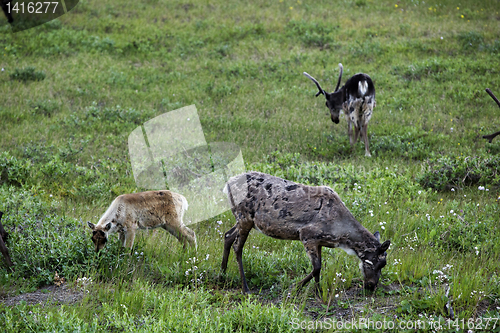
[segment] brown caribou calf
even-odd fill
[[[235,252],[242,282],[243,292],[249,292],[242,265],[242,250],[250,231],[254,228],[266,235],[279,239],[302,241],[313,267],[313,271],[298,283],[301,288],[314,277],[317,288],[319,283],[321,266],[321,247],[340,248],[351,254],[356,254],[361,261],[360,266],[364,276],[365,289],[374,290],[380,278],[381,270],[386,264],[386,251],[390,245],[389,239],[381,245],[379,232],[372,234],[355,219],[336,193],[331,188],[324,186],[309,186],[296,183],[263,173],[249,172],[231,178],[225,187],[237,224],[226,233],[221,271],[226,272],[231,245]]]
[[[187,243],[192,246],[196,246],[196,237],[195,232],[185,226],[182,219],[184,214],[188,207],[187,201],[185,197],[177,193],[166,190],[137,193],[120,195],[115,199],[96,225],[88,222],[89,227],[93,230],[92,239],[95,245],[95,251],[97,252],[105,247],[109,234],[114,232],[118,232],[124,247],[132,248],[134,243],[135,236],[137,229],[148,229],[161,227],[169,232],[181,242],[185,247]]]

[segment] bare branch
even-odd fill
[[[497,104],[500,108],[500,102],[492,92],[489,88],[486,88],[485,90],[492,98]]]
[[[500,131],[489,135],[484,135],[483,138],[488,140],[490,144],[492,141],[496,136],[500,135]],[[500,102],[497,98],[488,87],[485,90],[497,104],[500,108]]]
[[[490,144],[491,142],[492,144],[492,140],[497,136],[500,135],[500,131],[489,135],[484,135],[483,138],[488,140]]]

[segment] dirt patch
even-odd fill
[[[352,287],[344,291],[331,296],[325,303],[317,297],[309,299],[306,303],[305,313],[314,319],[327,318],[331,317],[340,320],[348,321],[354,318],[368,316],[374,311],[385,316],[392,316],[396,313],[396,309],[399,305],[401,301],[401,296],[397,294],[392,295],[378,296],[374,294],[368,294],[362,286],[353,285]],[[399,290],[400,286],[396,284],[392,284],[387,286],[378,286],[387,293],[391,291]]]
[[[82,299],[84,295],[82,291],[74,288],[70,288],[67,284],[59,286],[54,285],[45,287],[32,292],[14,296],[10,296],[0,298],[0,304],[8,306],[15,306],[23,301],[30,305],[38,304],[45,305],[49,305],[72,304]]]
[[[387,316],[393,316],[397,314],[396,308],[401,304],[402,297],[399,292],[402,286],[395,283],[385,286],[380,285],[378,288],[383,290],[385,294],[383,296],[367,293],[362,286],[354,283],[350,288],[333,295],[325,302],[312,291],[313,285],[308,286],[304,289],[300,291],[295,290],[291,286],[288,294],[285,298],[290,298],[292,303],[301,304],[305,303],[303,313],[314,320],[321,320],[325,318],[333,318],[340,320],[348,321],[354,318],[370,316],[374,312]],[[269,303],[277,306],[285,300],[281,295],[276,296],[269,290],[252,290],[252,293],[258,294],[259,300],[264,304]],[[235,293],[241,293],[240,289],[234,289]]]

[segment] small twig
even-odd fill
[[[463,217],[457,214],[457,216],[461,221],[467,225],[469,225],[469,223],[465,221]]]

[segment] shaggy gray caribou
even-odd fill
[[[135,236],[137,229],[150,229],[160,227],[169,232],[181,242],[185,247],[187,243],[192,246],[196,246],[196,237],[195,232],[185,226],[182,219],[184,214],[188,207],[187,201],[185,197],[177,193],[166,190],[137,193],[120,195],[115,199],[96,225],[88,222],[89,227],[93,230],[92,239],[95,245],[95,251],[97,252],[105,247],[109,234],[115,232],[119,232],[119,236],[124,247],[132,248],[134,243]]]
[[[326,99],[326,105],[330,111],[332,121],[337,124],[339,123],[339,114],[342,109],[348,120],[348,134],[353,151],[360,133],[365,145],[365,156],[371,156],[369,149],[369,142],[367,134],[367,129],[368,123],[371,118],[376,103],[375,98],[375,90],[374,85],[371,79],[367,74],[359,73],[347,80],[346,84],[339,89],[343,72],[343,66],[339,63],[340,72],[336,88],[333,93],[328,93],[322,89],[317,80],[305,72],[303,74],[314,82],[319,90],[316,97],[323,93]],[[353,125],[354,127],[354,137],[353,134]]]
[[[254,228],[266,235],[279,239],[302,241],[313,267],[313,271],[298,283],[301,288],[314,277],[317,287],[320,279],[321,261],[321,247],[340,248],[351,254],[355,254],[361,260],[360,267],[364,276],[365,289],[374,290],[377,285],[382,269],[386,264],[386,251],[390,245],[389,239],[381,245],[379,232],[372,234],[357,221],[346,207],[335,191],[325,186],[309,186],[296,183],[263,173],[249,172],[230,178],[225,187],[237,224],[226,233],[221,271],[226,272],[231,245],[233,246],[242,282],[243,292],[249,292],[243,269],[242,256],[243,247],[251,229]]]

